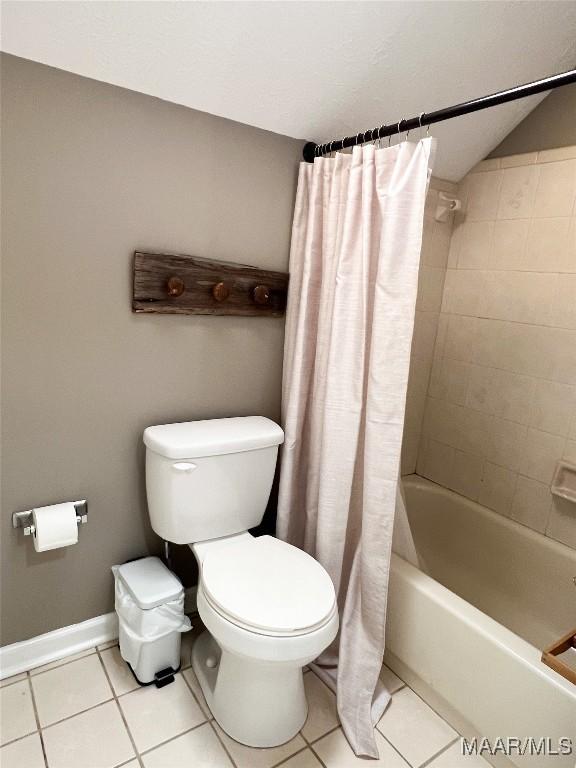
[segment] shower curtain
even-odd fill
[[[384,653],[387,591],[410,353],[416,297],[425,200],[430,171],[432,138],[413,143],[404,142],[389,148],[355,147],[352,152],[301,164],[292,233],[282,397],[285,440],[282,456],[277,531],[279,537],[307,551],[325,567],[334,582],[340,613],[340,631],[332,646],[317,660],[318,668],[337,691],[338,712],[347,738],[358,756],[378,757],[373,728],[391,698],[378,680]]]

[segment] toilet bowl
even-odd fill
[[[248,531],[261,522],[270,494],[279,444],[284,440],[281,428],[265,417],[243,417],[153,426],[145,429],[147,498],[152,528],[166,541],[190,545],[198,563],[200,576],[197,597],[198,611],[207,629],[193,645],[192,664],[207,702],[218,724],[236,741],[254,747],[272,747],[291,740],[306,721],[307,707],[303,681],[303,667],[317,657],[334,639],[339,628],[334,587],[328,574],[320,564],[302,550],[269,536],[253,537]]]
[[[323,568],[312,558],[297,548],[268,536],[255,538],[246,533],[226,539],[191,546],[198,560],[201,575],[197,598],[198,610],[207,630],[195,643],[192,654],[192,664],[210,709],[223,730],[239,742],[256,747],[273,747],[290,740],[301,728],[308,715],[303,683],[303,667],[314,659],[333,641],[338,629],[338,619],[332,582]]]

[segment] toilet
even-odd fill
[[[307,718],[307,705],[303,682],[303,669],[331,643],[338,632],[338,616],[334,586],[324,567],[303,551],[268,535],[255,537],[248,531],[261,522],[271,490],[279,445],[284,441],[283,430],[268,418],[251,416],[151,426],[144,431],[146,450],[146,485],[150,519],[154,531],[166,541],[190,545],[198,563],[200,577],[197,595],[198,612],[207,629],[195,642],[192,653],[192,664],[207,702],[218,724],[236,741],[254,747],[274,747],[295,737]]]

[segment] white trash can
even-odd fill
[[[121,656],[130,666],[138,682],[142,685],[153,683],[160,687],[173,681],[173,675],[180,667],[180,634],[191,629],[190,619],[184,615],[184,591],[179,579],[156,557],[147,557],[112,568],[115,579],[115,606],[119,621],[119,642]]]

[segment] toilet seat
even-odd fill
[[[201,587],[207,602],[224,618],[236,625],[260,634],[283,636],[311,633],[331,620],[336,610],[335,591],[330,577],[319,563],[303,551],[271,536],[252,537],[243,535],[234,543],[227,546],[217,546],[207,551],[202,562]]]

